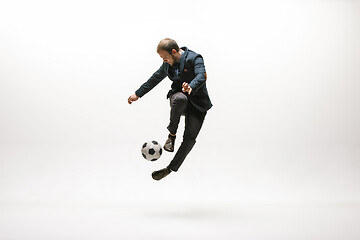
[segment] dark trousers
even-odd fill
[[[183,141],[180,146],[173,159],[170,163],[168,167],[173,171],[177,171],[183,162],[186,157],[193,147],[196,142],[196,139],[204,121],[207,112],[201,112],[196,109],[188,100],[186,95],[181,92],[177,92],[170,97],[170,104],[171,108],[170,115],[170,123],[168,129],[171,134],[176,134],[181,116],[184,115],[185,117],[185,130],[183,136]]]

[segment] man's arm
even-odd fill
[[[164,67],[164,63],[149,79],[149,80],[142,85],[135,93],[128,98],[128,103],[130,104],[135,101],[136,101],[147,93],[153,88],[166,77],[166,73]]]
[[[188,94],[194,93],[204,85],[207,77],[206,76],[206,72],[203,59],[201,55],[198,55],[194,60],[194,69],[195,77],[188,85],[182,86],[190,93]]]
[[[148,81],[143,84],[135,93],[137,96],[141,98],[143,96],[151,90],[167,76],[166,72],[165,71],[165,66],[164,68],[165,63],[163,63],[163,65],[150,77]]]

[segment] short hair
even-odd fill
[[[169,52],[167,53],[172,54],[172,49],[174,49],[178,52],[180,50],[178,45],[175,41],[175,40],[169,38],[165,38],[160,41],[157,47],[157,51],[159,54],[159,51],[163,50]]]

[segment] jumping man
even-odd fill
[[[163,60],[162,66],[132,95],[128,99],[129,104],[139,99],[151,90],[167,76],[172,82],[171,89],[166,96],[170,101],[170,122],[167,128],[169,132],[168,138],[164,145],[164,150],[174,152],[175,141],[179,122],[182,115],[185,115],[185,128],[183,136],[183,140],[173,159],[167,167],[152,173],[153,180],[159,180],[165,177],[172,172],[176,172],[179,168],[188,154],[194,146],[196,139],[204,121],[207,112],[212,106],[206,86],[206,81],[207,77],[203,59],[201,55],[194,52],[185,47],[179,48],[178,44],[173,40],[169,38],[162,39],[157,47],[157,52]]]

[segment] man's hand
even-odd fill
[[[192,90],[192,89],[189,85],[188,83],[184,82],[182,85],[182,91],[185,92],[183,93],[188,92],[189,96],[191,94]]]
[[[128,103],[131,104],[133,102],[138,100],[140,98],[135,94],[131,95],[128,99]]]

